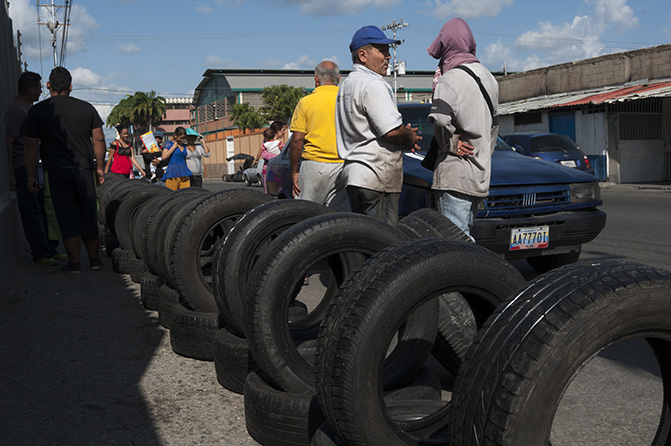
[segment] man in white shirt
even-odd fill
[[[383,78],[387,71],[390,58],[389,45],[401,43],[397,40],[388,39],[380,29],[374,26],[364,26],[355,33],[350,44],[353,66],[351,73],[341,84],[336,103],[336,124],[338,155],[344,160],[343,175],[352,211],[370,215],[393,224],[398,222],[398,207],[403,177],[403,148],[418,148],[417,128],[403,125],[391,87]]]

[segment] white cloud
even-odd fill
[[[128,54],[136,54],[142,52],[142,49],[136,44],[131,42],[126,44],[121,44],[117,46],[117,51],[121,53]]]
[[[9,9],[13,24],[13,35],[15,36],[18,29],[21,33],[22,50],[25,60],[39,61],[40,55],[51,60],[52,48],[50,43],[51,35],[46,26],[42,25],[37,26],[37,13],[39,8],[40,18],[40,23],[46,23],[49,11],[46,7],[37,8],[28,0],[12,0]],[[66,53],[70,55],[87,48],[86,41],[80,37],[86,35],[99,26],[95,19],[83,7],[76,4],[72,6]],[[60,55],[60,44],[63,28],[61,27],[57,31],[58,51]],[[63,22],[62,14],[64,10],[61,8],[59,21]]]
[[[209,68],[240,68],[239,64],[230,59],[224,59],[220,57],[213,54],[210,54],[205,61],[205,65]]]
[[[317,64],[314,60],[307,55],[301,55],[297,61],[284,64],[283,69],[310,69],[314,68]]]
[[[512,5],[514,0],[434,0],[428,4],[432,6],[432,15],[440,18],[444,18],[457,16],[465,18],[472,18],[484,16],[489,17],[493,17],[497,16],[503,7]]]
[[[199,3],[195,10],[199,13],[204,14],[211,14],[213,11],[214,10],[210,7],[206,5],[200,4]]]
[[[633,10],[626,4],[626,0],[594,0],[587,3],[594,8],[590,15],[575,16],[571,22],[555,24],[549,21],[537,23],[535,29],[525,32],[517,37],[514,43],[514,48],[531,54],[525,58],[511,58],[512,50],[499,42],[488,45],[480,56],[482,61],[495,69],[499,69],[505,60],[509,70],[517,71],[531,69],[574,60],[580,60],[599,56],[607,53],[606,45],[600,40],[605,32],[612,28],[616,29],[620,32],[629,28],[635,28],[639,26],[639,20],[634,14]]]
[[[89,69],[81,67],[77,67],[77,68],[70,70],[72,77],[73,88],[88,88],[99,87],[101,84],[101,76],[100,76]]]

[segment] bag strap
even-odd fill
[[[469,68],[463,65],[458,65],[460,66],[454,67],[462,70],[471,76],[475,80],[478,85],[481,92],[487,104],[491,114],[492,118],[492,126],[497,125],[498,123],[498,116],[495,114],[493,105],[491,99],[480,78]]]

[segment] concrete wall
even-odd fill
[[[505,76],[499,77],[499,102],[504,103],[522,99],[572,91],[576,91],[613,85],[620,85],[637,80],[667,78],[671,76],[671,45],[667,44],[623,53],[612,54],[590,59],[551,66]]]
[[[14,194],[10,194],[8,176],[7,153],[5,127],[3,124],[0,128],[0,229],[0,279],[0,296],[3,300],[18,258],[18,245],[23,241],[22,232],[18,224],[18,211]],[[13,30],[11,21],[8,14],[7,4],[4,0],[0,6],[0,65],[1,69],[0,82],[0,102],[3,112],[8,103],[16,94],[16,87],[20,69],[16,49],[13,42]]]

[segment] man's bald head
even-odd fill
[[[322,61],[315,69],[315,75],[318,85],[338,85],[340,78],[339,66],[335,63],[331,61]]]

